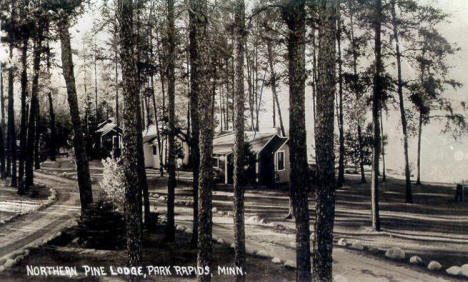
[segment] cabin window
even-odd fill
[[[283,151],[279,151],[281,152],[277,152],[277,170],[280,171],[284,170],[285,168],[285,152]]]
[[[157,155],[157,149],[156,145],[152,145],[152,151],[153,155]]]

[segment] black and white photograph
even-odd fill
[[[0,0],[0,282],[42,281],[112,281],[393,282],[468,281],[468,66],[468,0]]]

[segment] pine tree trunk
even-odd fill
[[[116,123],[117,127],[120,127],[119,101],[119,95],[118,76],[118,66],[117,55],[116,53],[115,71],[115,111]]]
[[[235,135],[234,152],[234,172],[233,179],[234,201],[234,236],[235,266],[242,268],[245,272],[245,262],[246,258],[245,241],[244,201],[244,167],[245,158],[244,151],[244,62],[244,48],[246,39],[245,20],[245,5],[244,0],[237,0],[235,3],[235,21],[236,51],[235,53],[236,67],[235,71],[236,75],[236,79],[234,97],[234,113],[235,119],[234,129]],[[245,275],[237,275],[237,281],[245,281]]]
[[[372,100],[373,134],[374,132],[373,145],[372,168],[371,199],[372,219],[372,226],[375,231],[380,231],[379,202],[379,180],[378,176],[379,168],[379,162],[381,150],[381,137],[379,117],[379,113],[381,109],[381,100],[383,89],[382,74],[383,76],[382,45],[381,39],[382,17],[382,0],[375,0],[374,3],[375,15],[373,21],[375,36],[375,44],[374,48],[375,56],[375,70],[373,84],[374,84]]]
[[[50,160],[55,162],[56,158],[57,151],[56,144],[55,140],[56,138],[56,131],[55,118],[55,114],[53,104],[52,92],[48,92],[49,111],[50,125],[51,132],[49,146],[49,152]]]
[[[259,111],[258,82],[258,45],[255,44],[254,47],[253,69],[253,88],[255,111],[255,131],[258,132],[259,130]]]
[[[314,250],[314,278],[318,281],[332,281],[332,268],[333,230],[335,211],[335,167],[334,144],[334,109],[336,68],[336,49],[337,1],[322,1],[319,10],[319,16],[320,22],[318,40],[318,55],[317,64],[318,68],[317,85],[317,108],[315,141],[316,147],[316,154],[318,173],[318,188],[316,192],[316,212]]]
[[[360,172],[361,178],[360,183],[365,184],[363,183],[367,183],[365,175],[364,162],[363,142],[362,131],[362,130],[359,120],[358,122],[357,131],[358,137],[359,157]]]
[[[122,119],[124,127],[123,136],[123,144],[122,165],[124,170],[125,180],[125,200],[124,211],[126,223],[127,237],[128,265],[133,266],[140,266],[142,261],[141,214],[141,198],[140,177],[138,171],[134,168],[139,166],[139,137],[142,131],[138,131],[138,115],[142,116],[139,107],[140,100],[139,98],[138,79],[135,58],[136,58],[135,49],[136,43],[133,28],[133,1],[123,0],[118,0],[118,17],[120,28],[120,39],[121,49],[120,53],[122,69],[123,95],[124,106]]]
[[[154,90],[154,79],[152,75],[151,78],[151,86],[153,90],[152,96],[153,104],[154,115],[156,130],[157,136],[158,150],[158,154],[160,163],[159,167],[160,171],[160,175],[162,178],[164,174],[163,165],[162,146],[158,117],[158,113],[157,109],[156,98]]]
[[[1,108],[0,110],[1,114],[0,131],[0,175],[1,179],[5,179],[6,175],[5,171],[6,167],[5,162],[6,158],[5,157],[5,127],[4,106],[5,102],[4,93],[4,87],[3,68],[4,67],[0,66],[0,103]]]
[[[383,109],[381,109],[380,114],[380,118],[381,136],[381,145],[382,167],[382,182],[386,182],[386,171],[385,152],[385,147],[384,138],[383,119]]]
[[[343,65],[341,49],[342,22],[341,17],[340,7],[337,8],[338,15],[337,20],[337,40],[338,62],[338,71],[339,93],[339,106],[338,110],[339,128],[339,164],[337,186],[341,187],[345,181],[344,172],[345,171],[344,162],[345,147],[344,142],[345,142],[344,137],[344,125],[343,102],[343,88],[342,65]]]
[[[136,168],[138,176],[138,182],[140,189],[138,192],[140,201],[139,209],[141,214],[143,211],[145,224],[149,224],[150,216],[150,207],[148,187],[144,161],[143,140],[142,134],[144,126],[144,96],[140,94],[143,83],[141,68],[137,65],[142,61],[142,52],[143,46],[141,46],[142,39],[140,34],[141,26],[140,13],[141,5],[139,5],[139,0],[135,1],[136,13],[136,22],[134,27],[135,31],[133,35],[135,38],[135,62],[136,74],[135,86],[138,92],[138,102],[136,105],[137,116],[136,114],[136,129],[139,133],[136,138],[137,158],[138,162]],[[144,209],[142,210],[141,200],[143,197],[143,205]],[[141,225],[143,224],[142,217],[140,215]]]
[[[367,182],[366,180],[364,166],[363,140],[362,134],[362,130],[360,118],[358,116],[357,123],[358,149],[359,151],[359,161],[361,180],[359,182],[363,184]],[[349,16],[350,22],[350,32],[352,52],[353,62],[352,60],[353,73],[356,78],[358,78],[358,72],[357,68],[358,64],[358,55],[357,44],[354,35],[354,16],[352,11]],[[361,93],[357,90],[355,90],[355,97],[357,104],[361,98]],[[348,2],[352,4],[352,1]],[[355,83],[358,84],[357,80]],[[352,6],[351,12],[353,8]]]
[[[417,158],[417,178],[416,185],[421,185],[421,155],[422,131],[423,121],[422,114],[420,111],[419,115],[418,132],[418,139]]]
[[[34,169],[40,169],[40,162],[41,164],[40,155],[40,146],[41,130],[41,126],[40,107],[39,100],[38,98],[36,105],[37,110],[36,111],[36,120],[35,133],[34,152]]]
[[[192,247],[196,247],[198,242],[198,204],[199,182],[200,150],[199,152],[199,116],[198,107],[200,91],[200,82],[201,84],[199,73],[200,65],[199,43],[198,41],[199,37],[198,33],[200,32],[197,25],[197,15],[193,13],[193,8],[189,12],[190,21],[189,26],[190,32],[189,36],[190,40],[189,46],[190,58],[190,99],[191,127],[192,134],[191,137],[191,154],[192,162],[193,182],[192,186],[193,190],[193,218],[192,243]],[[191,5],[194,3],[191,0]]]
[[[398,28],[398,24],[396,14],[395,0],[391,2],[392,8],[392,18],[393,34],[395,42],[396,57],[397,67],[397,89],[399,100],[399,105],[401,120],[403,136],[404,157],[405,161],[405,176],[406,198],[406,203],[412,203],[411,173],[410,170],[409,161],[407,123],[406,110],[404,105],[403,90],[402,70],[401,61],[401,53],[400,48]]]
[[[21,78],[21,114],[20,137],[20,152],[18,164],[18,194],[25,194],[24,176],[25,172],[26,145],[27,139],[27,109],[26,100],[28,95],[27,90],[28,86],[27,77],[27,62],[28,40],[30,38],[25,38],[23,41],[21,60],[22,69]]]
[[[158,60],[161,67],[159,69],[160,78],[161,82],[162,100],[162,115],[164,118],[166,114],[165,91],[165,67],[163,64],[162,57],[163,55],[161,50],[160,49],[161,42],[158,42],[157,47],[158,45]]]
[[[8,105],[8,152],[7,175],[12,177],[11,178],[10,186],[15,187],[17,186],[17,175],[16,152],[17,148],[16,143],[16,134],[14,116],[14,76],[13,69],[11,66],[9,69],[9,82]],[[13,52],[13,47],[10,42],[10,58],[12,58]]]
[[[36,136],[36,122],[38,106],[39,77],[40,67],[40,60],[42,45],[42,35],[38,34],[36,38],[34,38],[33,63],[33,72],[32,87],[30,107],[28,118],[29,118],[28,125],[28,132],[26,148],[25,181],[25,191],[29,190],[33,185],[33,181],[34,173],[33,175],[34,157],[34,148]]]
[[[169,145],[168,168],[168,187],[167,210],[166,240],[170,241],[174,241],[175,237],[174,216],[174,203],[176,182],[175,151],[175,62],[176,56],[175,43],[174,0],[168,0],[168,18],[167,16],[168,24],[168,42],[169,48],[168,53],[169,57],[168,62],[168,100],[169,128],[168,141]]]
[[[308,197],[308,182],[307,159],[305,118],[305,37],[305,11],[304,2],[291,0],[287,2],[286,6],[283,11],[283,15],[289,29],[288,40],[288,54],[290,110],[290,137],[289,141],[291,170],[290,175],[290,192],[292,196],[296,227],[296,260],[297,266],[296,281],[311,281],[310,246],[310,231]]]
[[[56,161],[57,150],[56,141],[56,133],[55,114],[53,104],[53,100],[51,91],[50,91],[46,94],[48,95],[49,117],[50,134],[49,143],[49,152],[48,150],[49,157],[51,161]],[[47,72],[50,80],[51,74],[50,70],[51,66],[51,59],[50,44],[50,40],[48,40],[47,43]],[[50,35],[50,29],[48,26],[48,31]]]
[[[97,75],[97,53],[96,55],[97,49],[96,43],[95,41],[96,39],[94,38],[94,79],[95,100],[95,124],[97,125],[100,121],[98,115],[98,94]]]
[[[69,25],[69,21],[67,18],[63,18],[58,24],[58,29],[61,45],[61,55],[63,74],[66,84],[69,108],[74,131],[74,146],[77,169],[78,182],[80,194],[81,210],[83,215],[93,201],[91,182],[88,159],[86,152],[86,143],[84,139],[79,112],[73,65],[72,53],[70,41]]]
[[[271,80],[273,97],[274,98],[273,105],[277,104],[276,105],[277,110],[278,112],[278,116],[280,124],[280,128],[282,135],[282,136],[286,136],[282,117],[281,108],[279,102],[276,85],[277,81],[276,73],[274,69],[273,58],[273,54],[272,50],[271,41],[267,41],[267,45],[268,61],[269,66],[272,77],[272,82]]]
[[[162,177],[164,173],[163,167],[162,146],[159,123],[158,118],[158,114],[157,107],[155,90],[154,83],[154,72],[151,76],[150,80],[152,92],[151,94],[152,98],[154,115],[154,123],[156,128],[157,138],[158,149],[158,153],[160,164],[159,163],[160,176]],[[149,30],[150,38],[151,54],[153,54],[153,36],[152,29],[150,26],[150,32]],[[153,60],[153,55],[152,58]]]
[[[311,31],[312,43],[312,84],[313,82],[312,89],[312,97],[313,117],[313,121],[314,131],[315,133],[316,119],[316,102],[317,82],[317,63],[316,48],[317,50],[316,41],[316,30],[315,26],[313,26]]]
[[[199,185],[198,214],[199,214],[198,231],[198,243],[197,266],[204,268],[209,267],[212,262],[212,189],[214,184],[213,175],[213,166],[212,159],[214,130],[213,125],[213,112],[206,108],[213,104],[213,100],[212,92],[210,89],[210,78],[211,72],[209,68],[209,48],[207,40],[208,37],[207,0],[195,0],[191,2],[193,12],[194,10],[196,29],[197,29],[196,38],[198,49],[199,82],[200,88],[198,110],[199,114],[200,136],[199,140],[200,156]],[[211,281],[211,275],[202,274],[198,276],[198,281]]]
[[[250,56],[247,48],[245,48],[246,53],[247,73],[248,91],[249,95],[248,97],[250,117],[251,130],[255,132],[254,111],[254,96],[253,91],[254,93],[252,82],[252,67],[250,59]]]

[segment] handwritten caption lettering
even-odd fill
[[[26,268],[27,276],[35,276],[52,277],[50,276],[71,277],[69,278],[80,276],[92,277],[113,276],[139,276],[143,277],[152,276],[182,276],[205,275],[221,275],[228,276],[243,275],[247,274],[240,267],[226,266],[217,266],[214,272],[207,266],[206,267],[188,266],[151,266],[136,266],[132,267],[122,266],[91,266],[87,265],[77,266],[41,266],[27,265]]]

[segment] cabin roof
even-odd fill
[[[96,133],[100,133],[102,137],[113,131],[121,135],[122,131],[117,125],[112,118],[109,119],[104,121],[98,124],[96,131]]]
[[[246,131],[245,134],[245,142],[249,143],[251,147],[252,152],[257,153],[261,152],[265,147],[271,140],[275,139],[275,137],[279,139],[281,144],[278,148],[282,145],[287,142],[288,138],[278,136],[278,134],[270,132],[258,132]],[[218,154],[223,155],[232,153],[234,145],[235,137],[234,133],[230,132],[219,135],[213,139],[213,154]]]

